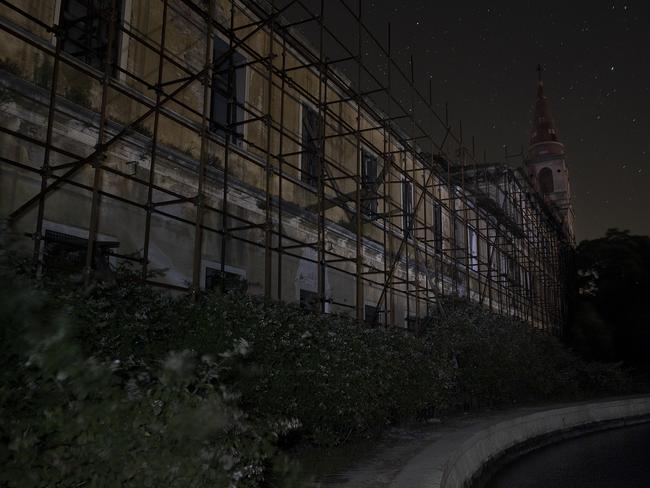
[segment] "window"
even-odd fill
[[[68,272],[81,272],[86,264],[88,239],[64,233],[46,229],[44,239],[43,258],[43,267],[46,272],[50,270],[56,270]],[[110,271],[109,257],[111,248],[119,247],[119,243],[115,242],[107,242],[95,241],[95,248],[94,257],[92,265],[94,270],[101,271]]]
[[[405,317],[405,323],[407,330],[414,332],[418,331],[419,322],[418,318],[414,315],[409,315]]]
[[[241,274],[233,272],[226,271],[222,274],[221,269],[213,267],[206,266],[205,271],[205,280],[204,285],[206,290],[212,290],[219,289],[223,285],[224,291],[229,290],[237,290],[246,291],[247,285],[245,278]]]
[[[371,216],[376,214],[378,202],[377,197],[377,157],[368,151],[362,149],[361,153],[362,173],[362,207],[365,214]]]
[[[300,307],[314,312],[320,312],[318,293],[303,289],[300,289]]]
[[[498,254],[499,260],[499,272],[501,277],[507,277],[508,273],[508,261],[507,257],[503,252],[499,252]]]
[[[526,270],[522,267],[518,268],[521,272],[521,279],[520,277],[521,282],[521,286],[523,286],[525,290],[530,290],[530,275],[527,270]]]
[[[454,222],[454,253],[456,258],[460,259],[464,258],[467,248],[467,233],[465,229],[465,225],[459,217],[455,217]]]
[[[495,271],[497,272],[496,274],[498,275],[498,257],[494,245],[488,241],[486,247],[487,251],[486,253],[486,257],[488,264],[488,268],[491,273]]]
[[[402,200],[403,222],[402,221],[403,229],[403,233],[408,236],[411,232],[411,228],[413,217],[413,202],[414,198],[413,191],[413,184],[406,179],[402,181]]]
[[[214,65],[211,92],[211,98],[210,129],[225,139],[227,135],[231,136],[230,141],[238,145],[243,144],[243,124],[245,114],[246,70],[245,66],[246,60],[241,54],[236,51],[226,55],[230,50],[228,43],[217,36],[214,41],[213,58]]]
[[[317,186],[321,168],[322,120],[317,111],[304,103],[302,106],[302,116],[301,139],[302,146],[301,169],[301,180],[311,186]]]
[[[365,322],[371,325],[374,325],[382,323],[382,316],[383,312],[378,307],[371,305],[364,305],[364,318]]]
[[[432,220],[433,218],[432,227],[434,235],[434,248],[435,252],[441,254],[443,250],[443,244],[442,221],[442,205],[438,202],[434,201],[433,203]]]
[[[545,195],[548,194],[553,193],[554,189],[553,174],[551,168],[545,167],[540,171],[538,175],[539,187],[541,193]]]
[[[111,23],[111,16],[112,0],[62,0],[59,21],[60,26],[65,32],[62,45],[62,50],[67,53],[100,70],[104,69],[108,48],[110,31],[113,30],[113,40],[110,55],[110,61],[113,65],[113,75],[115,72],[119,42],[118,35],[119,31],[117,27],[121,22],[122,0],[116,0],[116,9],[120,15],[116,23]]]
[[[520,278],[519,265],[515,259],[509,255],[507,256],[508,266],[508,274],[507,276],[509,281],[513,284],[519,286],[521,285]]]
[[[476,230],[471,227],[468,227],[468,240],[469,262],[469,266],[472,271],[478,271],[479,266],[478,253],[478,243]]]

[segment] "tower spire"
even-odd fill
[[[558,219],[563,225],[569,237],[573,241],[573,212],[571,204],[571,196],[567,165],[566,164],[564,146],[558,139],[547,98],[544,94],[543,67],[539,63],[537,67],[538,77],[537,93],[529,147],[526,158],[526,167],[529,179],[535,189],[554,210]]]
[[[544,94],[544,87],[542,74],[544,69],[540,63],[537,67],[538,75],[538,86],[533,125],[530,141],[531,145],[542,142],[557,142],[558,140],[553,120],[547,98]]]

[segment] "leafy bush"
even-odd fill
[[[444,305],[444,314],[433,317],[425,339],[439,345],[444,354],[452,354],[457,365],[457,373],[454,394],[454,408],[482,408],[516,403],[574,399],[603,394],[614,394],[630,391],[632,387],[619,365],[587,363],[579,359],[556,338],[515,319],[491,313],[479,306],[450,299]]]
[[[212,356],[231,347],[234,341],[244,339],[251,349],[244,362],[226,367],[220,379],[241,394],[241,408],[255,418],[275,423],[294,418],[301,428],[279,442],[286,443],[301,439],[318,444],[339,444],[354,437],[374,435],[386,426],[407,418],[436,416],[463,409],[473,409],[544,400],[574,399],[592,395],[630,391],[620,367],[586,363],[573,356],[558,340],[513,319],[494,314],[464,301],[448,301],[441,316],[431,317],[427,329],[419,338],[396,328],[369,330],[343,315],[318,316],[291,305],[264,301],[238,292],[206,294],[196,304],[184,296],[173,297],[141,284],[136,278],[124,273],[117,281],[97,284],[93,290],[82,295],[77,290],[63,296],[73,306],[76,319],[85,325],[78,334],[88,354],[111,360],[137,358],[151,363],[171,350],[185,349]]]
[[[149,362],[172,349],[189,349],[200,355],[213,355],[241,338],[251,347],[245,364],[233,365],[224,374],[224,381],[242,394],[241,405],[251,416],[277,423],[285,419],[299,419],[302,435],[314,443],[338,444],[352,437],[376,433],[389,424],[414,415],[431,405],[440,405],[451,384],[449,367],[434,359],[427,343],[398,331],[360,328],[347,316],[317,316],[290,305],[268,302],[236,292],[206,295],[197,304],[184,297],[171,297],[140,284],[138,280],[127,275],[116,282],[99,284],[87,294],[82,295],[75,291],[60,295],[69,303],[74,305],[74,314],[78,321],[87,325],[78,334],[88,354],[124,361],[136,357]]]
[[[135,486],[294,486],[295,470],[277,450],[297,442],[333,445],[381,431],[387,425],[415,417],[426,418],[469,408],[477,409],[528,401],[569,399],[631,390],[619,366],[583,363],[554,338],[534,331],[528,326],[463,302],[444,303],[445,313],[431,318],[421,336],[410,335],[399,329],[368,329],[340,315],[318,316],[290,305],[265,301],[239,292],[205,294],[197,302],[150,288],[126,271],[83,292],[78,285],[60,278],[20,284],[18,276],[4,266],[0,297],[3,341],[0,380],[0,412],[2,416],[0,461],[5,467],[0,482],[12,486],[128,484]]]
[[[231,341],[228,349],[220,354],[203,355],[187,350],[166,353],[151,361],[131,355],[116,357],[89,355],[76,338],[85,337],[98,322],[75,322],[81,316],[71,310],[64,314],[57,305],[58,300],[24,281],[2,263],[0,293],[0,319],[2,334],[0,354],[0,439],[1,486],[13,487],[68,486],[166,486],[252,487],[281,481],[281,486],[294,486],[294,470],[284,457],[277,455],[276,441],[294,427],[291,422],[262,422],[248,416],[239,406],[239,396],[221,380],[224,372],[235,367],[248,354],[248,346],[244,340]],[[95,301],[83,310],[95,309],[99,318],[102,307]],[[164,303],[167,299],[156,293],[149,293]],[[100,339],[100,348],[107,345]]]

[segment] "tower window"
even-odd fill
[[[552,171],[549,167],[545,167],[539,172],[538,176],[539,188],[541,193],[546,195],[554,192],[554,184]]]

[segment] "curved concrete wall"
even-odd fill
[[[500,421],[474,433],[460,443],[449,455],[437,483],[431,485],[443,488],[459,488],[469,486],[484,470],[488,466],[510,452],[517,451],[517,446],[529,446],[522,451],[529,450],[531,446],[547,443],[555,435],[574,432],[594,431],[615,426],[650,421],[650,397],[640,397],[580,404],[537,412]]]

